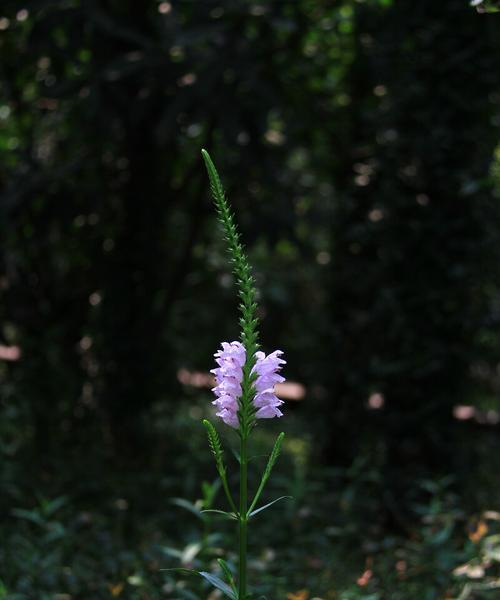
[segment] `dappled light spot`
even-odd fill
[[[16,19],[18,22],[22,22],[26,20],[27,19],[29,15],[29,11],[26,9],[22,9],[18,11],[16,15]]]
[[[394,129],[387,129],[378,133],[376,137],[378,143],[381,144],[390,143],[395,141],[398,139],[399,135],[398,131]]]
[[[309,591],[307,589],[303,589],[296,592],[291,592],[287,594],[287,600],[308,600],[308,599],[310,595]]]
[[[89,303],[93,306],[97,306],[101,301],[101,296],[99,292],[93,292],[89,297]]]
[[[175,45],[171,47],[169,52],[170,56],[174,62],[177,62],[184,59],[185,55],[185,53],[183,47],[176,45]]]
[[[158,12],[165,15],[170,13],[172,9],[172,6],[170,2],[161,2],[158,7]]]
[[[115,508],[120,511],[124,511],[128,510],[129,506],[129,504],[127,500],[123,498],[117,498],[115,502]]]
[[[303,400],[306,394],[306,388],[300,383],[291,381],[287,381],[276,385],[276,393],[278,397],[283,398],[288,400],[297,401]]]
[[[384,395],[378,392],[375,392],[370,395],[368,399],[368,407],[373,410],[377,410],[383,408],[385,401]]]
[[[102,245],[104,251],[106,252],[110,252],[114,249],[115,243],[113,239],[109,238],[105,239]]]
[[[470,540],[474,543],[478,543],[488,532],[488,527],[485,521],[481,520],[473,524],[469,529],[468,536]]]
[[[121,582],[116,584],[112,584],[109,586],[109,590],[112,596],[116,597],[120,595],[124,588],[124,583]]]
[[[475,408],[472,406],[460,405],[454,406],[453,413],[454,417],[459,420],[467,420],[473,418],[475,413]]]
[[[249,13],[253,16],[261,16],[265,15],[268,11],[268,7],[258,4],[256,4],[249,7]]]
[[[358,186],[363,187],[367,186],[370,182],[370,177],[365,174],[361,174],[363,175],[359,175],[354,178],[355,184]]]
[[[365,587],[369,582],[373,575],[372,567],[373,567],[373,556],[367,556],[365,563],[365,570],[360,577],[359,576],[356,582],[359,587]]]
[[[285,141],[285,136],[280,131],[273,129],[271,129],[266,132],[264,136],[267,142],[268,142],[273,145],[282,145]]]
[[[329,252],[325,251],[321,251],[317,254],[316,259],[317,263],[321,265],[325,265],[329,264],[331,257]]]
[[[86,336],[82,337],[79,343],[81,350],[86,351],[90,349],[92,345],[93,341],[91,337],[89,336]]]
[[[488,510],[483,513],[483,518],[489,520],[500,521],[500,512],[491,510]]]
[[[457,576],[465,576],[472,579],[479,579],[483,577],[485,573],[484,568],[480,565],[472,565],[469,563],[460,566],[453,570],[453,574]]]
[[[197,79],[196,74],[192,73],[187,73],[178,79],[177,83],[179,87],[185,87],[193,85],[196,81]]]
[[[401,173],[406,176],[409,177],[415,177],[417,174],[417,169],[416,165],[412,164],[410,164],[405,166],[401,169]]]
[[[373,574],[371,569],[366,569],[363,573],[357,580],[357,584],[361,587],[367,586]]]
[[[242,132],[239,132],[236,139],[238,144],[244,146],[245,146],[249,143],[250,139],[248,132],[244,131],[240,131]]]
[[[384,217],[384,213],[382,210],[378,209],[373,209],[368,213],[368,217],[370,221],[374,222],[378,222],[382,220]]]
[[[425,194],[417,194],[416,198],[416,202],[421,206],[427,206],[429,203],[429,197]]]
[[[211,374],[206,372],[192,371],[182,368],[177,371],[177,379],[181,384],[198,388],[211,388],[215,386],[215,379]],[[305,386],[298,382],[289,381],[281,383],[275,385],[276,395],[281,398],[292,401],[299,401],[303,400],[306,394],[306,390]]]
[[[217,19],[223,16],[224,14],[224,8],[220,6],[218,6],[213,9],[212,9],[210,13],[210,17],[214,19]]]
[[[186,132],[187,136],[191,138],[193,138],[197,137],[201,134],[203,129],[201,124],[199,123],[192,123],[187,127]]]
[[[75,227],[79,228],[85,225],[86,223],[86,217],[83,215],[78,215],[78,216],[74,218],[73,223]]]
[[[50,57],[44,56],[42,56],[37,62],[37,67],[42,70],[46,70],[50,67],[51,63],[51,61]]]
[[[184,385],[188,385],[194,387],[201,388],[205,387],[210,388],[215,385],[215,379],[211,374],[203,372],[194,371],[190,371],[184,368],[180,368],[177,373],[177,377],[178,381]]]
[[[382,97],[386,95],[387,93],[387,89],[385,85],[379,84],[380,85],[376,85],[373,90],[374,95],[378,97]]]
[[[478,422],[482,423],[482,422],[493,425],[500,423],[500,412],[492,409],[483,413],[479,412]]]
[[[11,361],[18,361],[21,357],[21,350],[19,346],[12,346],[0,345],[0,360]]]
[[[456,405],[453,410],[453,416],[459,420],[473,420],[480,424],[493,425],[500,423],[500,412],[492,409],[488,410],[480,410],[470,405]]]

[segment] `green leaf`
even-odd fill
[[[238,600],[237,596],[233,590],[223,581],[218,577],[210,573],[202,571],[198,574],[211,583],[215,587],[224,593],[228,597],[232,600]]]
[[[238,515],[233,512],[229,512],[221,510],[215,509],[206,509],[201,511],[201,514],[208,513],[212,513],[223,516],[227,518],[234,519],[238,520]]]
[[[224,464],[222,446],[219,437],[215,428],[208,420],[204,419],[202,424],[206,427],[210,447],[214,456],[217,470],[219,474],[223,487],[225,493],[231,508],[236,514],[237,510],[228,485],[226,473],[226,468]]]
[[[201,577],[205,579],[215,587],[224,593],[228,597],[232,600],[238,600],[237,594],[231,589],[231,587],[215,575],[204,571],[198,571],[191,569],[179,567],[180,568],[176,568],[160,569],[160,571],[173,571],[182,573],[190,575],[196,575]]]
[[[223,452],[219,437],[215,428],[207,419],[203,419],[203,424],[206,429],[210,447],[215,459],[216,464],[219,474],[225,473],[226,471],[223,460]]]
[[[292,499],[292,497],[290,496],[282,496],[265,505],[255,510],[248,514],[248,518],[252,517],[268,508],[279,501],[283,499]]]
[[[282,443],[285,436],[285,432],[281,432],[278,436],[272,451],[270,455],[266,469],[264,473],[264,477],[269,476],[274,465],[279,455],[281,448]]]
[[[248,511],[249,515],[252,512],[258,501],[266,483],[271,475],[272,469],[279,455],[281,448],[282,443],[285,436],[284,432],[281,432],[277,438],[274,445],[273,449],[269,457],[268,462],[265,469],[263,474],[257,491]]]
[[[44,515],[51,516],[67,503],[67,499],[64,495],[56,498],[52,500],[45,501],[42,506]]]
[[[11,512],[12,515],[16,517],[30,521],[38,525],[43,526],[45,525],[45,521],[42,519],[38,513],[34,511],[30,511],[23,509],[13,509]]]
[[[231,571],[228,564],[227,563],[224,559],[218,558],[218,562],[226,577],[234,593],[237,595],[237,590],[235,581]]]

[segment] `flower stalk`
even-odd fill
[[[223,187],[216,169],[207,151],[202,149],[202,154],[209,177],[212,195],[220,222],[222,226],[233,273],[236,278],[240,300],[239,309],[241,314],[240,318],[241,334],[240,339],[246,353],[246,360],[243,367],[243,377],[241,385],[242,392],[239,401],[238,419],[240,424],[239,431],[240,436],[247,437],[253,424],[255,412],[251,402],[253,391],[253,382],[255,377],[252,371],[255,365],[255,354],[258,349],[258,324],[255,280],[251,273],[251,268],[247,260],[233,216],[226,199]]]
[[[255,281],[243,248],[233,215],[226,199],[218,173],[208,153],[202,149],[202,154],[208,173],[212,195],[223,231],[240,301],[239,306],[240,341],[223,342],[222,347],[215,355],[218,367],[213,370],[217,385],[213,390],[216,396],[214,403],[218,409],[217,416],[236,431],[240,439],[239,470],[239,500],[237,509],[229,487],[220,440],[214,427],[208,420],[204,421],[216,466],[228,503],[238,520],[239,556],[237,584],[234,580],[225,562],[221,566],[229,585],[216,577],[205,573],[200,573],[232,600],[244,600],[248,599],[247,575],[248,523],[278,456],[285,433],[279,434],[253,500],[249,503],[248,492],[248,443],[250,435],[258,420],[283,416],[278,407],[283,403],[274,393],[274,385],[285,380],[278,372],[285,361],[280,358],[282,352],[278,350],[266,356],[263,352],[259,351],[257,306]],[[274,501],[254,512],[260,512],[277,501]]]
[[[240,439],[240,499],[239,522],[239,555],[238,578],[238,596],[239,600],[246,600],[247,557],[248,541],[248,523],[247,506],[248,502],[247,498],[248,490],[247,457],[247,438],[242,435]]]

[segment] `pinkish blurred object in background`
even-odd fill
[[[16,361],[20,359],[21,355],[21,350],[19,346],[10,346],[0,345],[0,360],[11,361]]]

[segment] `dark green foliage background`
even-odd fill
[[[322,466],[313,478],[325,498],[344,507],[353,539],[361,535],[363,519],[379,519],[374,537],[405,528],[425,480],[451,474],[450,486],[472,512],[494,502],[498,476],[488,460],[497,450],[498,427],[457,422],[452,413],[455,404],[473,404],[480,410],[498,410],[500,227],[500,82],[500,22],[495,14],[477,12],[466,0],[432,1],[209,0],[133,1],[64,0],[15,2],[3,0],[0,13],[0,344],[20,346],[21,359],[0,362],[1,512],[7,523],[13,508],[42,510],[39,498],[67,497],[65,507],[103,507],[99,520],[115,523],[106,511],[123,492],[138,500],[124,525],[136,539],[143,515],[160,515],[143,530],[167,527],[175,540],[182,536],[159,508],[158,494],[194,496],[205,464],[196,428],[210,395],[178,384],[177,369],[208,370],[219,341],[238,336],[235,295],[199,149],[208,148],[221,174],[259,283],[263,349],[283,348],[288,362],[286,376],[307,386],[304,401],[286,407],[298,444],[307,439],[306,463]],[[62,589],[60,583],[17,583],[23,567],[0,552],[0,581],[26,599],[30,585],[50,594]],[[114,551],[124,534],[84,542]],[[132,559],[121,556],[102,577],[111,582]],[[290,457],[287,472],[299,491],[303,475]],[[386,399],[382,410],[367,410],[367,400],[375,392]],[[109,597],[84,590],[73,582],[74,597]],[[344,486],[350,501],[328,495],[334,485]],[[71,540],[79,526],[77,518],[58,539]],[[319,523],[311,548],[323,543],[325,524]],[[87,556],[89,574],[102,559]],[[367,488],[377,500],[365,506]]]

